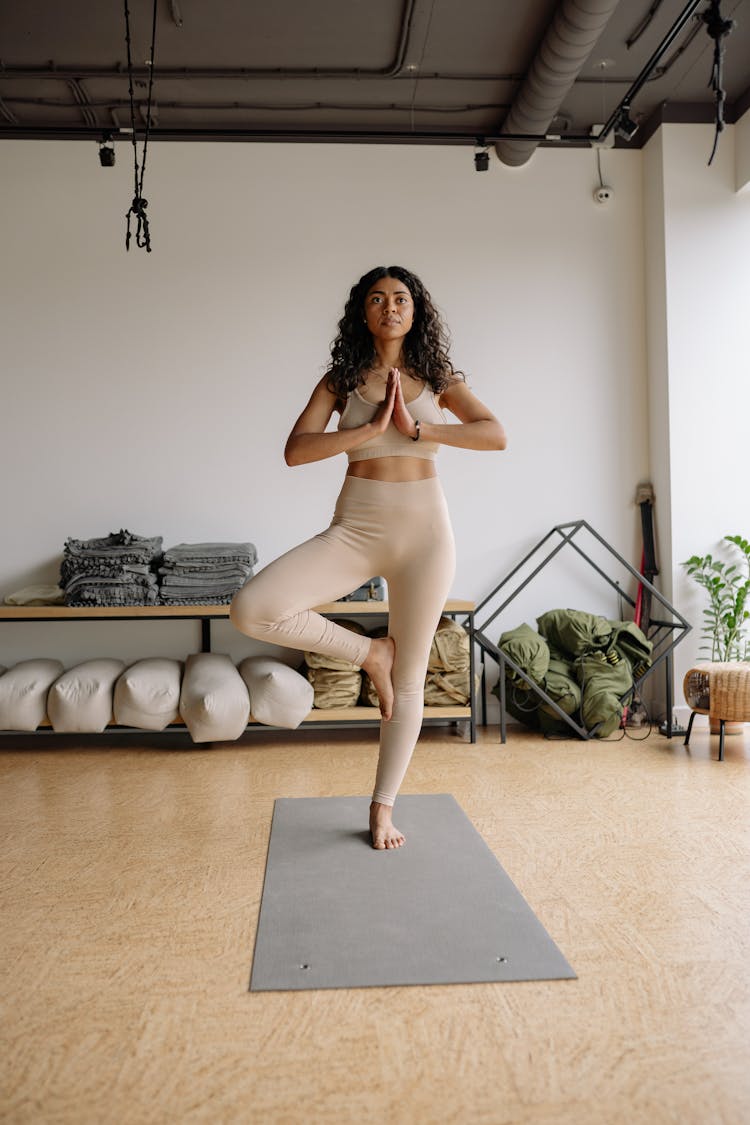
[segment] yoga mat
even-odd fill
[[[574,972],[454,798],[450,794],[399,796],[393,820],[407,838],[402,848],[375,851],[368,832],[369,797],[280,798],[275,803],[250,986],[251,991],[339,988],[576,978]]]

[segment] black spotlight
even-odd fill
[[[105,135],[100,143],[99,152],[100,163],[102,167],[111,167],[115,165],[115,148],[110,134]]]
[[[614,128],[615,133],[622,139],[629,142],[634,136],[638,129],[638,125],[629,117],[629,106],[627,103],[622,106],[615,123]]]
[[[474,165],[477,172],[487,171],[489,167],[489,153],[486,148],[475,151],[474,158]]]

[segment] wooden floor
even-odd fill
[[[750,730],[728,741],[725,763],[710,760],[708,731],[695,730],[690,750],[655,733],[647,742],[547,742],[517,731],[503,748],[493,727],[473,747],[448,729],[425,731],[402,792],[452,792],[578,973],[576,981],[249,994],[248,983],[273,802],[277,796],[368,794],[376,758],[372,731],[250,735],[215,749],[160,749],[131,743],[22,742],[0,751],[2,826],[0,1117],[6,1123],[73,1125],[150,1125],[154,1123],[480,1123],[737,1125],[750,1119]]]

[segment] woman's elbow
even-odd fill
[[[506,449],[507,445],[507,436],[504,428],[501,423],[497,422],[493,428],[493,443],[491,447],[494,450],[501,451]]]
[[[284,456],[285,462],[288,467],[294,467],[303,463],[303,459],[300,455],[300,451],[296,442],[290,441],[285,445]]]

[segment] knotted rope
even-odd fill
[[[151,253],[149,222],[146,213],[148,202],[143,196],[143,181],[146,163],[148,141],[151,122],[151,107],[154,71],[154,64],[157,0],[153,4],[152,38],[149,63],[150,71],[142,162],[139,169],[136,132],[130,29],[130,17],[128,0],[124,0],[129,87],[132,141],[134,156],[134,197],[127,215],[126,250],[129,250],[131,235],[131,214],[137,219],[136,234],[136,244]]]
[[[710,167],[717,150],[719,136],[724,128],[724,106],[726,94],[723,88],[723,65],[725,49],[724,40],[735,27],[735,20],[723,19],[720,10],[720,0],[711,0],[709,9],[701,14],[699,18],[705,24],[708,34],[714,41],[714,49],[711,76],[708,86],[713,89],[716,103],[716,128],[712,151],[708,163]]]

